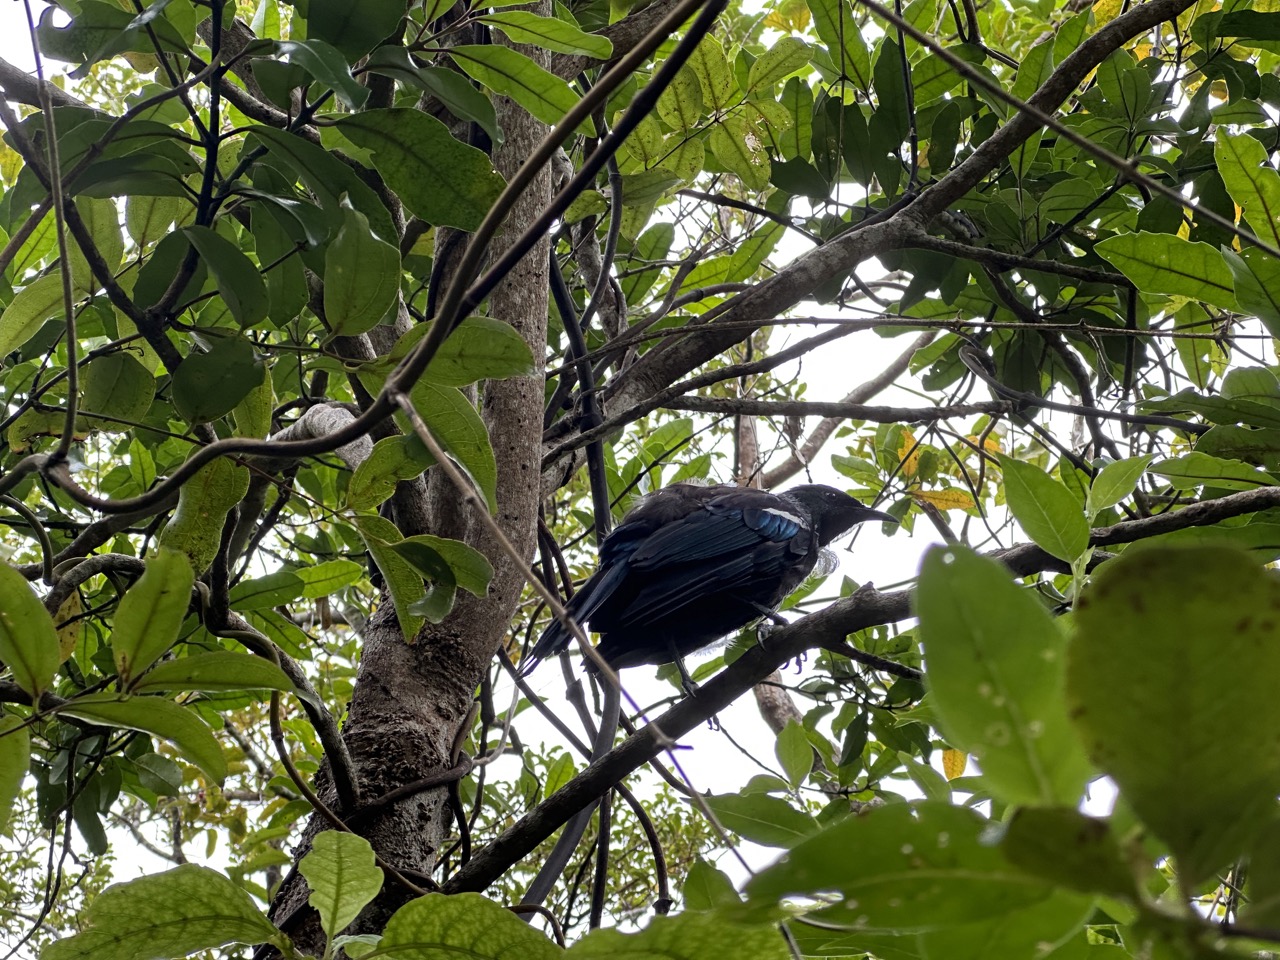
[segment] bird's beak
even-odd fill
[[[859,522],[867,522],[871,520],[878,520],[888,523],[898,524],[901,521],[887,513],[870,509],[866,509],[859,519]]]

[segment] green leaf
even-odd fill
[[[85,416],[95,413],[134,423],[141,422],[153,403],[156,390],[155,376],[130,353],[123,351],[97,357],[82,368],[82,382],[83,386],[82,409]],[[122,424],[114,421],[93,422],[108,430],[122,431],[129,428],[129,424]]]
[[[1274,695],[1274,677],[1280,674],[1280,633],[1274,612],[1280,607],[1280,583],[1246,554],[1225,548],[1152,549],[1123,554],[1103,567],[1076,606],[1076,631],[1068,652],[1067,686],[1071,716],[1095,763],[1114,779],[1127,803],[1174,854],[1182,888],[1188,891],[1240,854],[1254,832],[1273,816],[1275,797],[1280,788],[1280,751],[1275,750],[1275,730],[1280,728],[1280,701]]]
[[[480,91],[473,87],[466,77],[449,68],[419,65],[403,47],[389,45],[376,48],[366,61],[366,69],[413,85],[439,99],[458,120],[478,123],[496,145],[503,142],[502,130],[498,127],[492,102]]]
[[[597,929],[589,933],[564,953],[566,960],[675,960],[701,960],[715,956],[731,957],[735,960],[788,960],[792,955],[774,923],[749,924],[727,921],[719,914],[694,912],[671,916],[654,916],[641,932],[624,933],[616,929]]]
[[[478,20],[496,27],[515,43],[534,45],[552,51],[574,55],[582,55],[602,60],[608,59],[613,51],[613,43],[604,36],[587,33],[571,23],[556,18],[540,16],[526,11],[505,11],[500,13],[481,16]]]
[[[332,44],[351,63],[361,58],[395,31],[406,11],[406,0],[362,0],[358,3],[352,3],[347,0],[309,0],[306,10],[306,36]]]
[[[854,18],[848,0],[807,0],[809,8],[813,15],[815,29],[828,50],[831,59],[841,76],[850,78],[863,93],[869,93],[871,88],[871,64],[869,52],[859,24]]]
[[[79,696],[58,707],[58,713],[93,723],[142,731],[173,743],[180,753],[197,766],[212,780],[220,784],[227,775],[226,762],[219,744],[207,724],[191,709],[159,697],[139,697],[123,698],[110,692]]]
[[[227,651],[216,651],[193,655],[160,663],[140,678],[132,689],[137,693],[163,692],[179,690],[213,692],[269,689],[287,692],[294,690],[294,685],[274,663],[261,657]]]
[[[750,190],[763,190],[769,182],[771,164],[765,144],[754,135],[740,116],[730,116],[712,126],[708,138],[708,144],[715,158],[728,170],[737,175]]]
[[[322,928],[328,937],[333,938],[348,926],[381,889],[383,880],[382,870],[376,865],[373,848],[364,838],[348,833],[330,830],[319,833],[313,840],[311,850],[299,863],[299,869],[311,890],[308,902],[319,914]]]
[[[157,960],[185,955],[234,943],[253,944],[279,940],[281,935],[244,889],[219,873],[202,866],[186,864],[167,871],[110,886],[89,903],[86,928],[79,934],[48,944],[41,953],[42,960]]]
[[[17,684],[35,699],[50,686],[60,666],[59,641],[52,619],[25,579],[7,563],[0,563],[0,661],[9,667]]]
[[[348,559],[336,559],[308,567],[299,568],[293,572],[305,585],[301,596],[309,600],[332,595],[341,589],[358,582],[365,572],[364,565]]]
[[[484,496],[491,512],[497,511],[497,466],[484,423],[466,396],[458,388],[441,386],[426,380],[422,380],[411,390],[411,399],[418,413],[439,444],[470,476]]]
[[[1243,210],[1253,231],[1264,241],[1273,245],[1280,245],[1280,175],[1270,166],[1265,148],[1254,138],[1245,134],[1233,135],[1219,128],[1214,151],[1218,171],[1230,196]]]
[[[275,45],[279,57],[303,68],[322,85],[331,88],[337,98],[353,111],[360,109],[368,99],[370,91],[353,78],[346,60],[342,53],[332,45],[320,39],[310,39],[302,42],[292,41],[277,41]]]
[[[797,789],[808,776],[813,767],[814,751],[801,724],[791,719],[778,735],[775,746],[775,752],[792,789]]]
[[[268,609],[287,603],[303,595],[304,583],[295,572],[282,570],[255,579],[242,581],[230,589],[229,596],[230,605],[233,609],[244,611]]]
[[[239,325],[243,328],[252,326],[266,318],[269,305],[266,283],[254,263],[230,241],[208,227],[184,227],[183,232],[206,264],[218,287],[219,293]]]
[[[110,641],[114,659],[121,682],[125,686],[163,655],[177,640],[191,601],[194,575],[186,556],[179,552],[162,547],[148,560],[143,574],[123,596],[116,614]]]
[[[1032,464],[1001,456],[1000,461],[1003,472],[1006,501],[1013,516],[1035,543],[1057,558],[1071,563],[1087,550],[1090,529],[1079,502],[1063,484]]]
[[[767,846],[790,848],[819,829],[817,822],[810,816],[797,810],[784,800],[761,794],[727,794],[719,796],[709,796],[705,798],[707,804],[725,828],[747,840]]]
[[[118,209],[113,199],[78,198],[76,202],[76,207],[94,244],[109,270],[116,271],[123,257],[124,245]],[[69,249],[68,254],[75,293],[82,294],[92,293],[100,288],[78,243],[68,237]]]
[[[521,960],[555,960],[565,954],[545,936],[508,910],[474,892],[448,896],[433,893],[413,900],[397,910],[387,923],[379,951],[393,957],[416,958],[462,956],[480,958],[517,957]]]
[[[895,803],[849,818],[801,841],[786,856],[747,882],[749,903],[768,909],[789,896],[839,893],[846,899],[811,915],[823,924],[866,933],[918,933],[995,918],[1046,899],[1053,887],[1010,866],[1001,852],[986,839],[993,824],[971,809],[932,800],[915,804]]]
[[[741,900],[732,881],[727,875],[698,856],[688,870],[682,890],[685,910],[696,911],[712,910],[722,906],[735,906],[740,904]]]
[[[1112,462],[1106,465],[1094,478],[1088,494],[1086,512],[1091,516],[1122,501],[1132,493],[1154,457],[1149,455]]]
[[[416,437],[402,435],[384,438],[375,443],[369,456],[359,464],[347,487],[346,501],[348,508],[357,511],[369,511],[393,495],[397,482],[419,476],[435,462]]]
[[[125,202],[125,225],[130,236],[139,249],[158,241],[168,233],[173,224],[191,209],[189,202],[174,197],[156,196],[128,196]]]
[[[732,105],[735,99],[736,85],[730,64],[718,39],[709,35],[701,40],[686,64],[699,82],[704,103],[714,111],[723,111]]]
[[[272,154],[292,167],[314,195],[336,227],[341,225],[344,216],[343,195],[348,196],[350,205],[367,217],[375,235],[385,239],[395,238],[397,233],[387,208],[373,191],[351,167],[339,160],[322,147],[294,134],[264,126],[249,128],[247,132],[260,139]]]
[[[205,571],[216,555],[227,513],[246,495],[249,485],[249,470],[226,458],[219,458],[201,468],[180,490],[178,506],[160,535],[159,546],[179,551],[187,557],[193,571]]]
[[[1240,491],[1275,485],[1276,481],[1274,477],[1240,461],[1224,459],[1199,452],[1193,452],[1184,456],[1159,462],[1150,468],[1151,473],[1167,478],[1175,489],[1192,489],[1203,486]]]
[[[925,933],[918,938],[922,960],[990,960],[994,958],[1028,958],[1050,956],[1057,960],[1069,960],[1063,949],[1053,949],[1082,930],[1094,912],[1095,898],[1058,889],[1043,900],[996,918]],[[1130,960],[1130,955],[1121,951],[1120,955],[1090,953],[1087,960]],[[879,956],[884,948],[869,942]],[[1080,960],[1074,954],[1070,960]]]
[[[1067,720],[1064,696],[1064,656],[1067,640],[1035,594],[1013,584],[1006,568],[965,548],[930,549],[923,563],[916,600],[922,642],[930,669],[925,677],[942,734],[952,746],[975,755],[992,793],[1011,804],[1071,804],[1078,800],[1090,772]]]
[[[1272,820],[1262,829],[1249,848],[1247,882],[1241,916],[1241,921],[1257,928],[1270,926],[1280,920],[1280,821]]]
[[[398,249],[374,236],[364,215],[349,207],[343,209],[343,224],[337,236],[329,245],[325,255],[324,298],[325,317],[333,336],[354,336],[372,329],[396,304],[401,282],[401,259]]]
[[[262,362],[258,357],[251,342],[241,337],[232,336],[218,339],[207,352],[194,352],[185,358],[173,377],[171,396],[175,408],[189,423],[196,424],[218,419],[230,412],[254,389],[262,383],[263,375]]]
[[[1096,244],[1094,250],[1110,262],[1144,292],[1186,297],[1226,309],[1235,309],[1237,305],[1232,274],[1221,253],[1207,243],[1189,241],[1172,234],[1142,232],[1114,236]]]
[[[55,27],[53,23],[54,8],[43,10],[36,32],[41,52],[47,57],[80,64],[71,76],[78,80],[87,75],[87,68],[94,63],[127,51],[154,53],[157,43],[165,53],[190,54],[186,45],[172,23],[162,17],[138,24],[143,19],[102,0],[82,0],[74,19],[64,27]]]
[[[426,535],[417,535],[400,541],[394,545],[398,551],[413,564],[412,552],[418,548],[425,548],[440,557],[449,567],[458,586],[477,596],[485,596],[494,570],[484,555],[461,541]]]
[[[465,386],[483,379],[505,379],[510,377],[534,375],[535,369],[532,354],[527,344],[511,325],[495,318],[477,316],[465,318],[445,340],[436,353],[423,376],[430,381],[446,386]],[[399,339],[386,359],[370,365],[372,369],[388,373],[428,334],[434,321],[415,325]]]
[[[427,544],[409,542],[402,540],[391,545],[391,549],[412,566],[428,584],[425,594],[410,605],[409,612],[422,617],[432,624],[442,622],[452,609],[456,593],[457,584],[452,569],[442,556]]]
[[[496,45],[460,45],[448,48],[448,52],[462,71],[493,92],[510,97],[536,118],[554,126],[580,100],[566,82],[538,65],[533,60],[513,49]],[[588,120],[579,128],[594,135],[594,125]]]
[[[55,271],[38,278],[29,283],[16,293],[0,315],[0,357],[17,350],[33,337],[49,319],[63,315],[63,293],[61,272]]]
[[[678,71],[670,84],[660,93],[657,105],[657,112],[664,122],[678,131],[687,131],[695,129],[701,120],[703,113],[703,100],[702,87],[696,74],[686,65]],[[650,230],[656,229],[660,225],[656,224]]]
[[[351,142],[372,151],[375,167],[412,213],[433,225],[452,226],[465,231],[474,231],[502,191],[504,184],[485,153],[454,138],[443,123],[419,110],[404,108],[390,108],[366,111],[340,120],[337,127]]]
[[[30,737],[27,725],[22,718],[11,715],[0,716],[0,835],[7,834],[9,821],[30,763]]]
[[[1107,821],[1094,818],[1068,807],[1040,808],[1026,807],[1015,812],[1000,843],[1000,847],[1007,859],[1017,867],[1060,886],[1087,893],[1097,893],[1136,902],[1141,897],[1128,861]]]
[[[808,67],[810,60],[811,52],[808,44],[796,37],[783,36],[767,48],[751,66],[748,73],[748,93],[771,92],[772,88],[790,75]]]
[[[403,536],[392,522],[374,514],[361,514],[354,517],[354,523],[384,579],[393,601],[402,633],[406,641],[413,642],[425,619],[422,615],[411,612],[412,605],[424,599],[427,593],[421,574],[392,548]]]

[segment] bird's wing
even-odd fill
[[[630,567],[638,572],[657,570],[670,565],[690,563],[715,557],[734,555],[767,542],[781,543],[790,540],[808,529],[803,518],[783,508],[751,506],[744,508],[714,501],[704,509],[691,514],[679,521],[661,527],[643,541],[631,556]]]
[[[673,569],[669,576],[660,576],[641,589],[618,618],[621,623],[634,624],[658,619],[676,612],[701,597],[747,586],[759,577],[754,558],[751,551],[740,551],[736,555],[713,562],[702,563],[692,568]]]
[[[805,554],[809,546],[809,532],[803,518],[780,505],[736,507],[731,503],[708,504],[708,508],[662,528],[644,540],[631,557],[630,570],[649,579],[618,618],[624,622],[634,623],[671,614],[702,596],[744,588],[760,580],[770,581],[780,577],[787,562]]]
[[[573,596],[566,606],[567,611],[579,624],[583,624],[610,598],[625,579],[628,571],[627,558],[645,538],[651,528],[651,524],[625,523],[615,529],[606,539],[600,550],[602,565]],[[558,620],[552,620],[521,665],[521,676],[528,676],[541,660],[561,653],[568,648],[572,640],[571,632]]]

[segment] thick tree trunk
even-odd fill
[[[366,626],[360,667],[343,733],[359,775],[362,798],[367,801],[452,767],[456,741],[470,711],[476,689],[508,627],[524,585],[524,566],[507,557],[477,519],[450,526],[469,529],[469,541],[490,559],[495,572],[486,598],[461,593],[455,610],[443,624],[426,626],[412,644],[405,642],[388,597]],[[480,409],[489,432],[498,467],[498,522],[526,562],[532,557],[539,500],[543,379],[539,376],[486,383],[481,391]],[[404,799],[357,827],[387,863],[416,877],[430,875],[453,823],[447,788],[434,788]],[[512,325],[525,338],[535,358],[544,356],[548,297],[548,239],[532,249],[490,299],[490,314]],[[506,141],[493,157],[496,168],[509,179],[548,129],[508,100],[495,104]],[[299,947],[319,952],[324,940],[306,905],[307,887],[296,877],[285,884],[273,906],[273,918],[280,923],[301,908],[301,920],[287,924]],[[493,249],[499,253],[550,201],[550,175],[544,171],[513,207]],[[431,503],[405,504],[402,490],[396,507],[419,517],[442,517],[461,508],[462,500],[444,477],[434,477],[417,488]],[[382,893],[353,925],[357,932],[380,931],[390,915],[412,895],[388,878]],[[331,826],[319,816],[312,816],[296,855],[304,855],[313,835]],[[323,770],[317,784],[325,798],[332,798]],[[523,47],[525,54],[546,60],[546,53]]]

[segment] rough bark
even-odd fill
[[[366,625],[362,658],[343,734],[359,774],[362,797],[369,800],[453,766],[454,745],[470,711],[475,689],[506,632],[524,584],[523,568],[505,556],[478,523],[469,523],[471,543],[494,564],[494,576],[486,598],[461,594],[454,612],[443,624],[426,626],[411,645],[403,636],[388,598]],[[532,556],[538,507],[543,379],[537,376],[488,383],[482,388],[480,405],[498,465],[498,522],[526,560]],[[385,862],[412,875],[429,876],[452,825],[446,787],[411,795],[358,825]],[[524,337],[536,358],[545,352],[548,287],[548,240],[543,240],[524,259],[491,297],[490,314],[511,324]],[[546,127],[506,100],[496,104],[506,140],[493,159],[499,172],[509,177],[545,134]],[[545,171],[510,210],[507,229],[495,242],[496,253],[550,202],[550,175]],[[389,879],[382,892],[355,923],[353,931],[380,932],[389,916],[412,895]],[[417,489],[438,502],[420,507],[422,517],[462,510],[457,492],[438,481]],[[306,886],[296,878],[285,884],[272,910],[278,923],[306,902]],[[324,943],[313,918],[307,917],[290,932],[303,949],[317,949]],[[316,833],[330,826],[315,816],[304,833],[304,849]],[[331,797],[323,771],[317,782],[323,797]],[[536,59],[538,51],[522,48]],[[397,497],[398,511],[407,505]]]

